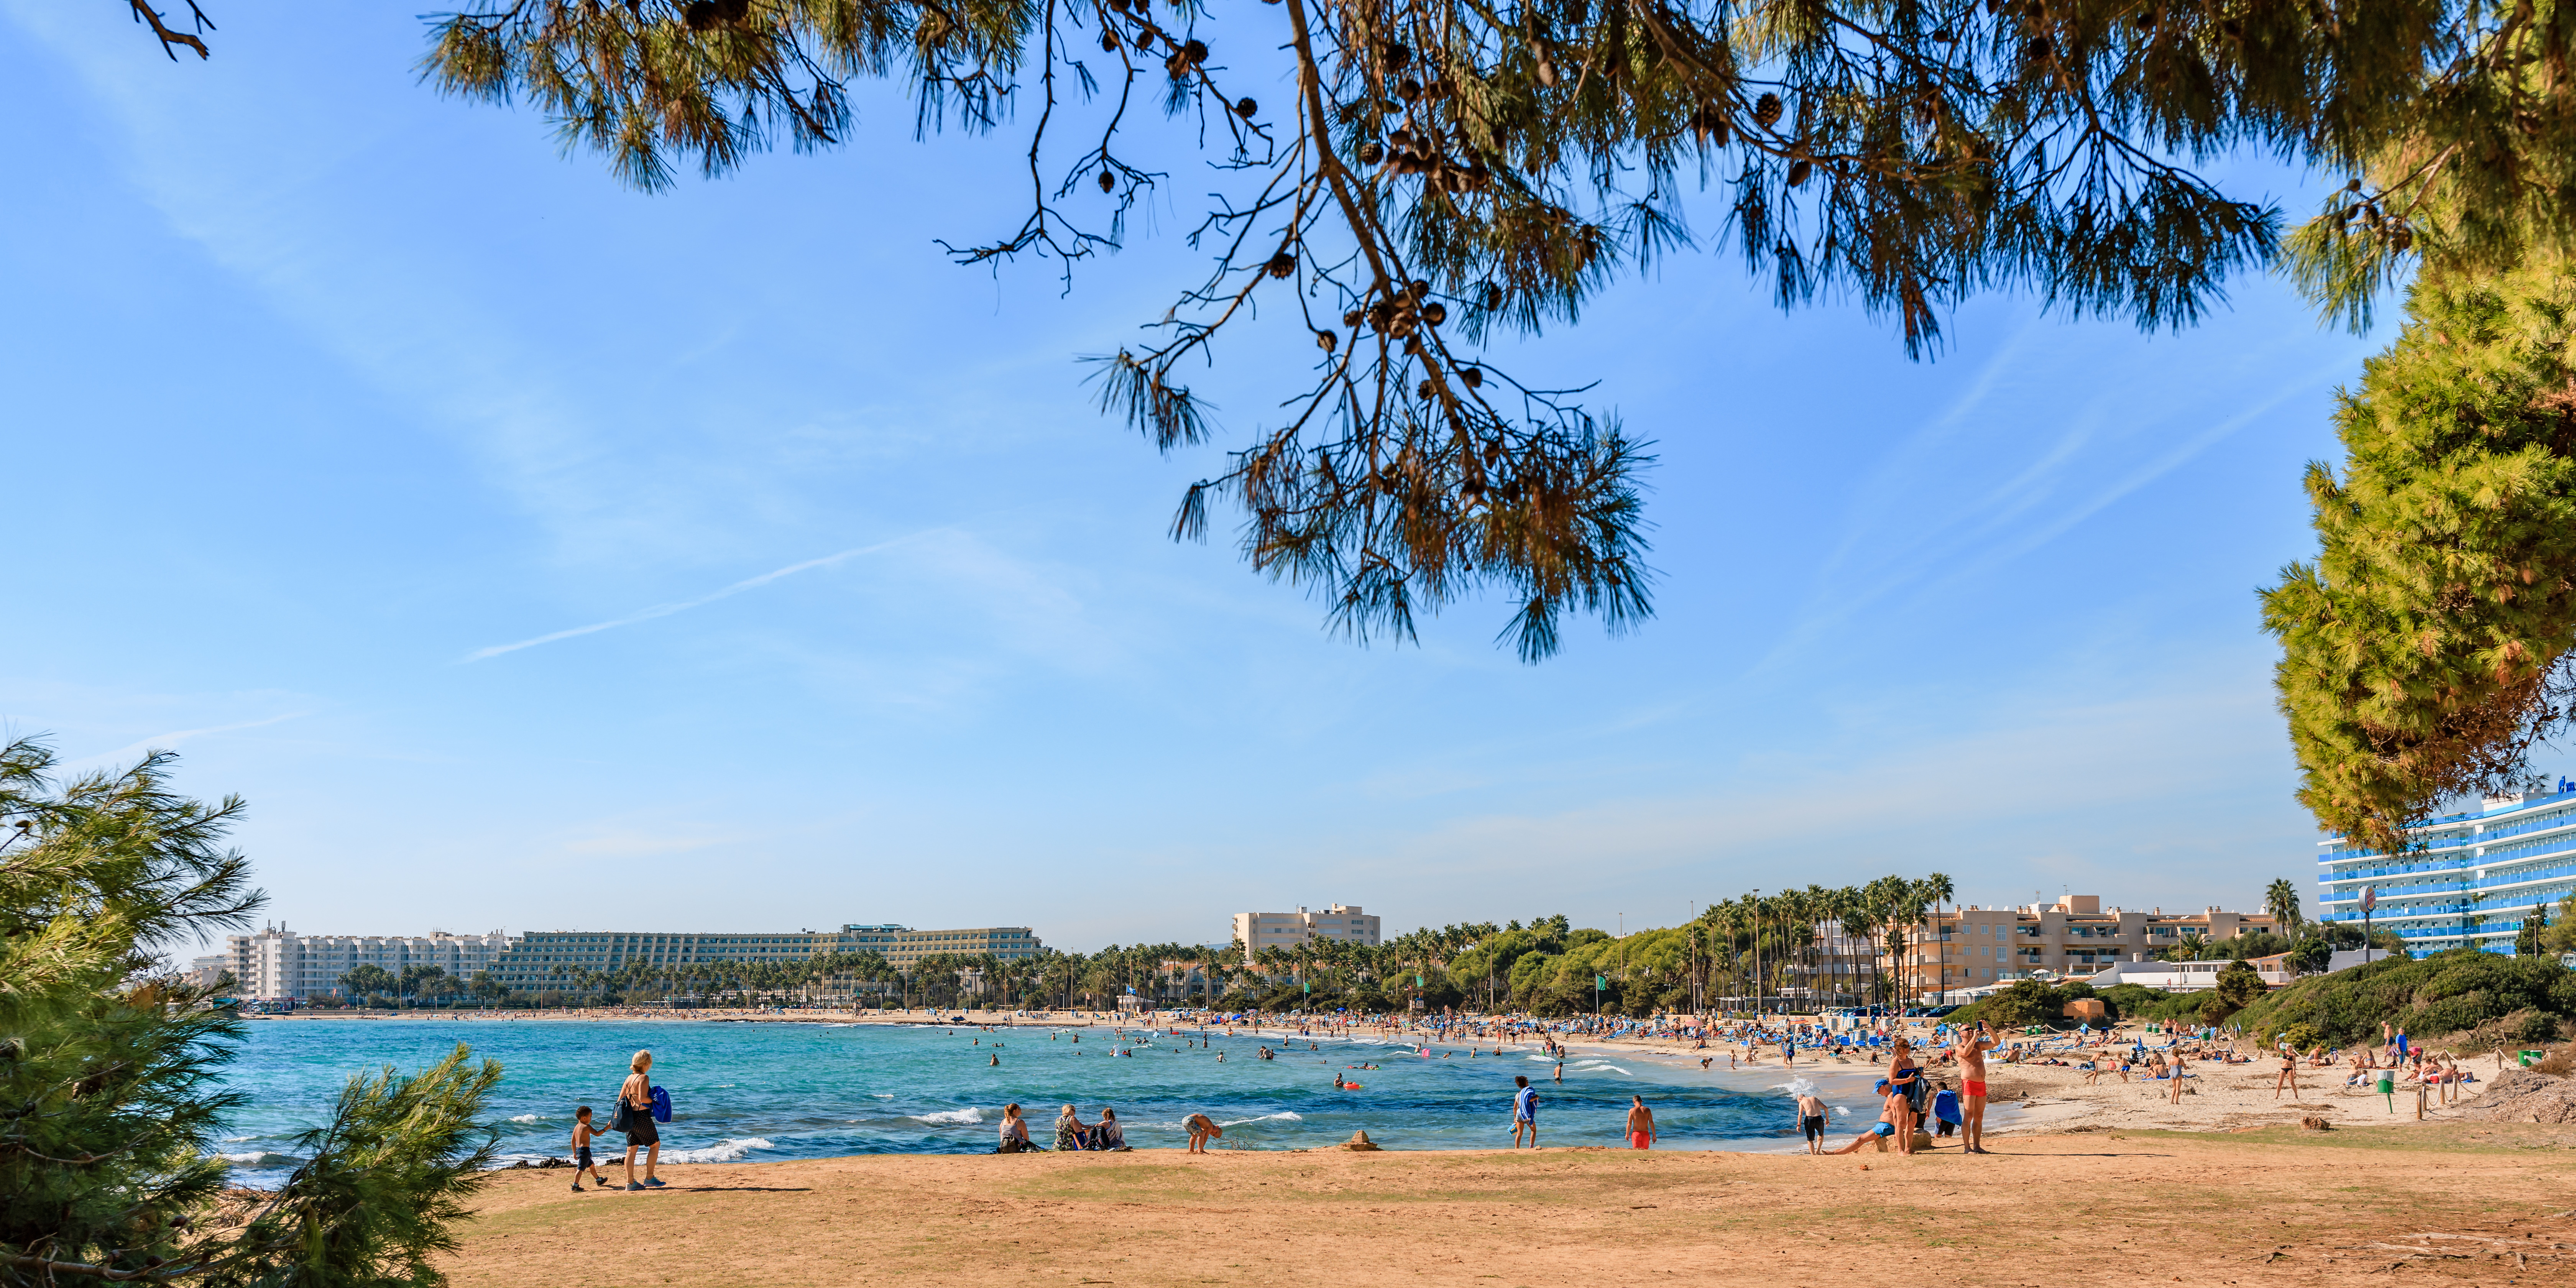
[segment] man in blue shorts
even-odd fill
[[[1536,1089],[1531,1087],[1527,1076],[1515,1076],[1517,1090],[1514,1098],[1513,1117],[1514,1148],[1520,1148],[1525,1130],[1529,1147],[1536,1148],[1536,1112],[1538,1099]]]
[[[1843,1148],[1827,1152],[1834,1155],[1855,1153],[1874,1138],[1879,1138],[1881,1153],[1885,1150],[1884,1140],[1893,1136],[1910,1111],[1910,1106],[1902,1089],[1891,1092],[1888,1082],[1882,1078],[1876,1088],[1883,1096],[1883,1108],[1879,1119]]]

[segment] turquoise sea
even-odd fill
[[[1133,1147],[1183,1146],[1182,1118],[1204,1111],[1226,1127],[1225,1144],[1266,1150],[1339,1143],[1359,1129],[1389,1149],[1506,1147],[1513,1075],[1526,1073],[1541,1090],[1543,1144],[1618,1145],[1631,1093],[1645,1096],[1668,1148],[1799,1149],[1786,1074],[1776,1066],[1730,1072],[1720,1048],[1712,1071],[1629,1055],[1569,1058],[1561,1087],[1551,1081],[1556,1065],[1533,1048],[1469,1057],[1465,1046],[1435,1043],[1426,1059],[1404,1041],[1213,1034],[1202,1048],[1197,1034],[1031,1026],[986,1032],[967,1027],[775,1022],[350,1020],[255,1020],[227,1081],[253,1095],[221,1146],[241,1184],[273,1183],[294,1164],[293,1134],[320,1121],[350,1073],[384,1065],[415,1071],[464,1041],[506,1068],[488,1113],[501,1130],[504,1161],[566,1155],[575,1106],[589,1103],[604,1126],[633,1051],[652,1050],[655,1081],[672,1095],[675,1119],[661,1128],[666,1162],[754,1161],[856,1154],[989,1152],[1002,1103],[1017,1100],[1044,1144],[1060,1105],[1074,1103],[1087,1122],[1113,1106]],[[1826,1064],[1827,1074],[1804,1070],[1838,1112],[1877,1116],[1867,1074]],[[624,1138],[607,1135],[605,1156],[619,1155]],[[1335,1091],[1336,1071],[1364,1089]],[[1256,1058],[1263,1044],[1281,1052],[1273,1061]]]

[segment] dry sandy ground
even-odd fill
[[[498,1173],[446,1269],[460,1288],[586,1282],[703,1285],[1189,1285],[1259,1281],[1362,1285],[1823,1284],[1852,1288],[1948,1281],[2055,1288],[2069,1282],[2282,1285],[2349,1283],[2368,1273],[2492,1285],[2568,1285],[2576,1270],[2576,1128],[2446,1123],[2411,1129],[2185,1135],[2119,1132],[2001,1137],[1997,1154],[1833,1157],[1566,1149],[1531,1152],[1262,1153],[877,1157],[667,1169],[668,1191],[570,1193],[562,1170]]]

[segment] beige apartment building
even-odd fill
[[[2207,940],[2231,939],[2250,932],[2275,930],[2275,920],[2267,914],[2232,912],[2213,907],[2190,913],[2103,908],[2098,896],[2068,896],[2056,902],[1998,909],[1967,905],[1934,913],[1923,926],[1911,928],[1899,953],[1887,959],[1887,967],[1912,1000],[1929,1000],[1952,990],[1980,987],[2046,974],[2061,977],[2088,977],[2118,962],[2147,960],[2193,934]]]
[[[1244,912],[1233,915],[1233,939],[1244,947],[1246,964],[1253,964],[1259,951],[1270,948],[1292,949],[1316,940],[1333,940],[1373,946],[1381,942],[1381,917],[1367,914],[1357,905],[1333,904],[1318,913],[1301,906],[1293,913]]]

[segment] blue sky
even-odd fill
[[[187,790],[250,798],[240,839],[287,924],[311,932],[1030,924],[1053,944],[1222,939],[1232,911],[1357,902],[1400,927],[1565,911],[1582,924],[1662,925],[1744,890],[1946,870],[1972,903],[2091,892],[2124,906],[2252,906],[2271,877],[2306,878],[2314,828],[2297,806],[2253,592],[2310,546],[2298,470],[2334,449],[2327,412],[2375,342],[2324,330],[2281,281],[2243,280],[2232,307],[2178,337],[2049,316],[2028,298],[1986,298],[1957,315],[1939,361],[1909,364],[1888,326],[1831,303],[1786,316],[1719,255],[1682,256],[1512,359],[1527,377],[1601,381],[1595,402],[1659,445],[1650,499],[1660,615],[1625,639],[1577,623],[1560,658],[1526,667],[1491,643],[1508,610],[1489,599],[1454,606],[1411,647],[1357,647],[1325,634],[1317,604],[1244,571],[1225,542],[1174,546],[1161,535],[1182,486],[1217,467],[1215,448],[1164,459],[1092,409],[1076,358],[1114,349],[1198,266],[1180,239],[1198,190],[1185,174],[1127,252],[1060,287],[1052,264],[955,268],[935,246],[1013,226],[1018,135],[914,143],[901,99],[868,89],[854,145],[645,198],[558,148],[533,114],[441,100],[414,79],[421,30],[407,10],[225,6],[213,61],[170,64],[114,5],[0,0],[0,89],[22,150],[0,250],[14,304],[0,321],[20,560],[0,665],[0,715],[86,768],[175,747]],[[1202,383],[1231,442],[1260,424],[1284,352],[1252,338]]]

